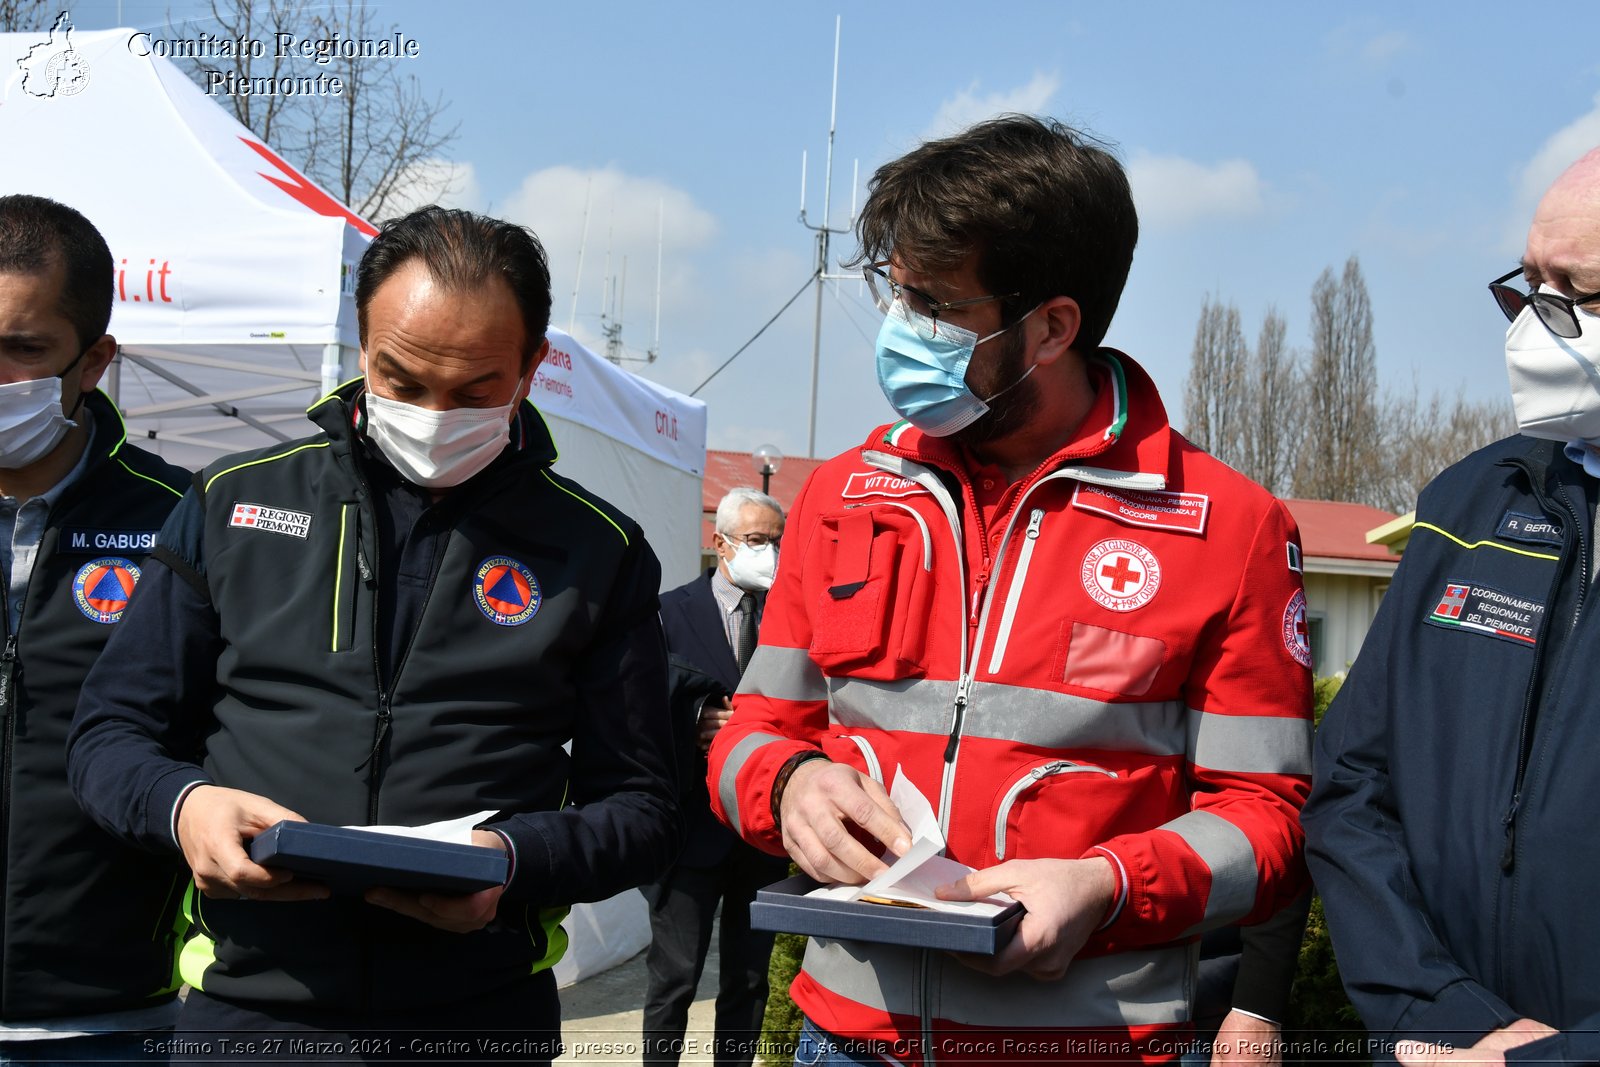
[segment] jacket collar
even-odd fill
[[[307,409],[308,417],[334,440],[348,449],[359,438],[364,439],[365,407],[362,402],[365,392],[365,378],[356,378],[343,384]],[[558,458],[558,450],[542,414],[530,401],[525,400],[517,410],[515,419],[510,423],[510,458],[503,454],[496,462],[496,466],[513,465],[551,466]]]
[[[1099,386],[1095,402],[1074,439],[1044,461],[1027,480],[1060,470],[1088,480],[1144,489],[1160,489],[1167,484],[1172,433],[1160,395],[1147,373],[1126,354],[1104,347],[1091,356],[1090,371]],[[949,470],[962,470],[968,465],[960,450],[946,439],[930,437],[903,420],[874,430],[863,446],[862,452],[879,452]]]
[[[127,430],[121,412],[107,394],[97,388],[84,396],[83,409],[90,415],[93,431],[90,446],[88,469],[116,455],[126,442]]]

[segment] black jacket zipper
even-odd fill
[[[1584,604],[1590,570],[1588,543],[1579,527],[1582,521],[1564,486],[1557,487],[1561,501],[1559,506],[1549,499],[1539,478],[1529,466],[1513,461],[1527,475],[1534,497],[1547,515],[1561,514],[1565,528],[1561,562],[1556,569],[1546,602],[1554,606],[1562,583],[1572,563],[1570,550],[1573,540],[1577,541],[1579,573],[1574,609],[1568,632],[1575,632]],[[1549,638],[1548,629],[1539,645],[1534,667],[1529,676],[1518,732],[1518,750],[1512,795],[1502,822],[1505,838],[1500,864],[1502,871],[1508,873],[1513,869],[1515,860],[1516,827],[1537,717],[1536,697],[1543,677]]]

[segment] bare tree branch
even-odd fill
[[[1307,382],[1307,438],[1294,477],[1293,492],[1300,497],[1376,504],[1379,467],[1384,458],[1379,433],[1376,367],[1370,302],[1357,257],[1353,256],[1346,263],[1341,279],[1336,280],[1331,268],[1325,270],[1314,285],[1312,295],[1312,343]]]
[[[51,26],[54,13],[53,5],[47,6],[46,0],[0,0],[0,32],[30,32],[47,30]]]
[[[1249,355],[1240,324],[1240,316],[1236,306],[1213,302],[1208,295],[1203,305],[1191,356],[1191,369],[1185,385],[1185,432],[1198,446],[1237,468],[1243,462],[1249,409],[1248,369]]]
[[[460,127],[446,122],[447,103],[440,94],[430,98],[414,76],[404,72],[404,60],[336,54],[317,58],[315,71],[341,83],[338,95],[232,94],[228,99],[236,118],[362,217],[380,222],[392,205],[406,202],[411,191],[426,184],[435,199],[451,191],[447,169],[438,165]],[[209,0],[219,35],[266,42],[265,55],[184,61],[187,74],[204,87],[207,68],[233,72],[240,79],[273,79],[306,75],[303,65],[314,61],[291,54],[279,56],[272,36],[279,31],[317,40],[364,41],[390,36],[398,27],[380,25],[365,0]]]
[[[1276,495],[1287,495],[1291,489],[1296,459],[1303,444],[1304,424],[1302,415],[1305,380],[1299,371],[1297,354],[1287,346],[1285,321],[1275,308],[1269,308],[1263,322],[1251,367],[1248,410],[1244,431],[1243,463],[1238,468]]]

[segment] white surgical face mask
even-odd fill
[[[778,556],[777,548],[771,544],[754,547],[730,539],[728,543],[734,547],[734,555],[726,560],[729,579],[737,587],[751,593],[763,592],[770,589],[774,581]]]
[[[1530,305],[1524,308],[1506,331],[1505,354],[1515,413],[1522,432],[1533,437],[1567,442],[1600,440],[1600,317],[1579,307],[1574,309],[1581,332],[1579,338],[1560,338],[1546,328]],[[1541,291],[1556,292],[1543,285]]]
[[[27,467],[48,455],[76,424],[64,414],[62,405],[63,379],[55,376],[45,378],[0,385],[0,468],[15,469]]]
[[[487,467],[507,445],[511,415],[522,390],[520,381],[510,403],[492,408],[460,408],[436,411],[381,397],[369,389],[366,394],[366,435],[406,480],[430,490],[456,487]]]

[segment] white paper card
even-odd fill
[[[497,810],[488,810],[452,820],[446,820],[414,827],[400,826],[353,826],[344,828],[360,831],[456,844],[472,845],[472,828],[485,822],[497,814]]]
[[[996,914],[1012,903],[1014,899],[1003,893],[972,902],[940,900],[935,893],[936,887],[952,883],[975,869],[941,855],[946,843],[929,801],[897,764],[889,796],[911,830],[913,838],[912,846],[884,872],[863,886],[827,886],[807,895],[842,900],[857,900],[864,896],[877,896],[890,899],[914,901],[931,909],[949,913]]]

